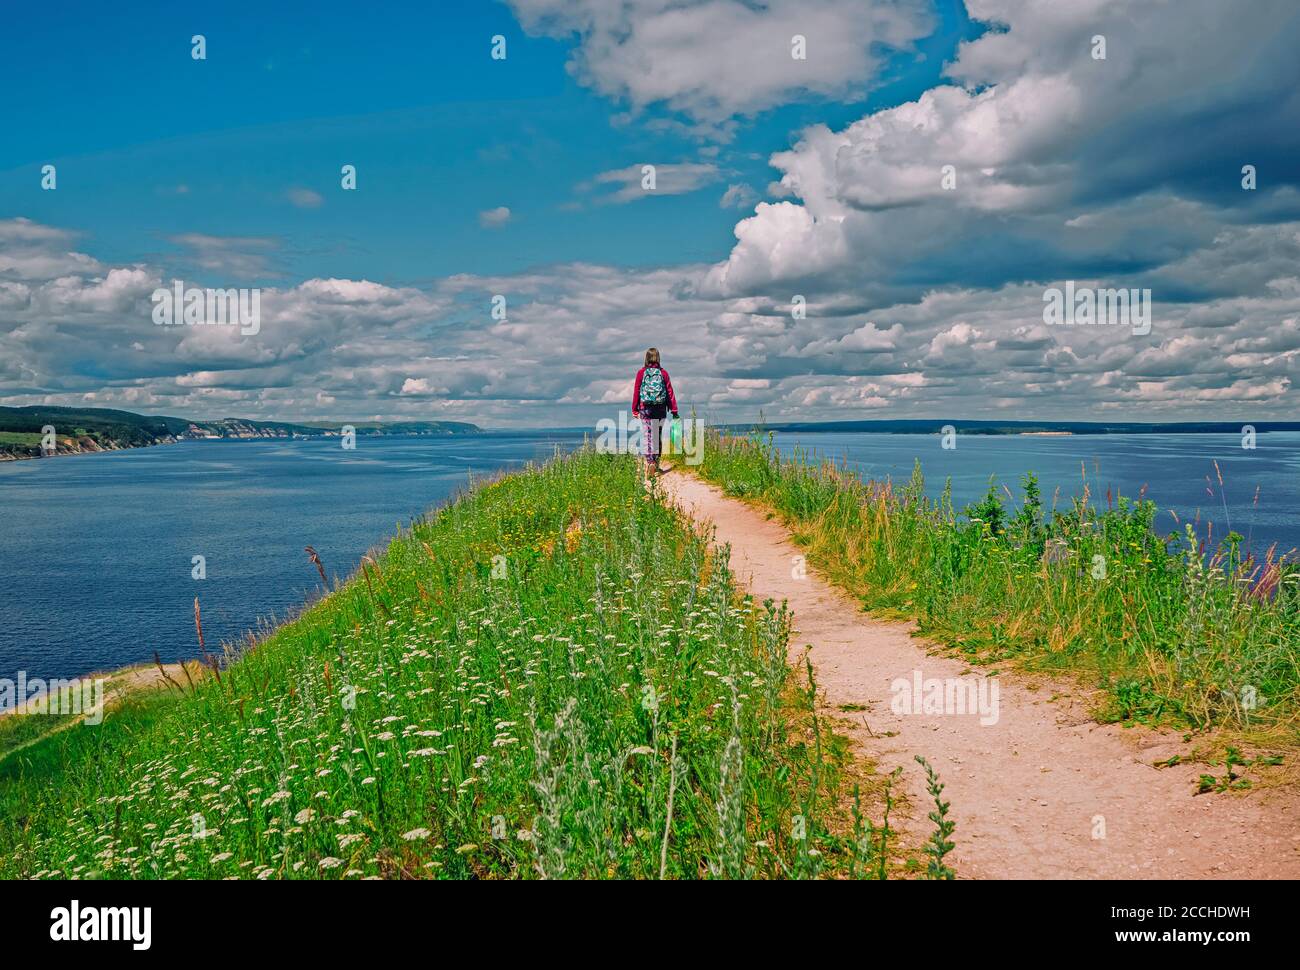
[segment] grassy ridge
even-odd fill
[[[1300,574],[1293,564],[1243,558],[1240,535],[1230,534],[1211,550],[1190,523],[1181,534],[1160,537],[1154,530],[1155,504],[1122,498],[1110,508],[1099,507],[1086,493],[1053,516],[1046,514],[1033,477],[1022,482],[1023,500],[1010,508],[993,486],[985,499],[962,512],[953,509],[947,490],[938,502],[925,498],[919,465],[910,483],[864,482],[842,468],[797,454],[782,457],[770,436],[711,438],[701,472],[733,494],[757,499],[776,509],[789,523],[811,561],[875,612],[917,619],[924,634],[963,651],[972,662],[1018,661],[1037,668],[1083,671],[1109,692],[1108,719],[1172,720],[1196,727],[1262,728],[1296,742],[1300,695]]]
[[[722,559],[670,509],[645,494],[632,460],[583,452],[478,488],[397,538],[377,562],[219,672],[183,689],[131,698],[100,726],[65,729],[0,761],[0,877],[360,878],[365,877],[791,877],[883,874],[882,834],[859,816],[832,834],[846,801],[833,742],[813,717],[791,715],[810,708],[810,692],[792,685],[786,655],[789,625],[784,611],[740,598]]]

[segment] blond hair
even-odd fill
[[[660,366],[660,354],[657,348],[651,347],[646,351],[645,358],[645,366]]]

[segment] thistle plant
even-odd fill
[[[948,818],[950,805],[942,799],[943,785],[940,781],[937,774],[922,756],[916,754],[915,759],[924,768],[927,778],[927,788],[936,808],[926,816],[934,823],[935,827],[925,846],[925,853],[928,858],[926,878],[937,880],[950,880],[955,878],[955,871],[945,864],[945,857],[956,847],[949,839],[955,829],[955,823]]]

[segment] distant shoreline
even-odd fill
[[[102,443],[91,438],[60,438],[56,450],[51,454],[43,454],[39,450],[17,453],[0,448],[0,462],[45,459],[74,455],[94,454],[160,446],[186,441],[220,441],[287,440],[309,441],[340,437],[336,434],[316,435],[276,435],[264,434],[241,436],[193,436],[171,437],[138,443],[108,442]],[[445,433],[409,431],[381,432],[357,430],[357,437],[452,437]]]
[[[51,454],[44,454],[39,450],[39,446],[29,446],[21,451],[9,450],[15,446],[0,446],[0,462],[16,461],[125,450],[174,443],[177,439],[163,439],[135,444],[125,444],[111,441],[102,443],[90,438],[78,439],[67,437],[57,442],[55,451]],[[35,452],[29,449],[35,447]]]
[[[1222,434],[1241,435],[1251,428],[1259,435],[1271,431],[1300,432],[1300,422],[1261,421],[1251,422],[1180,422],[1158,423],[1121,422],[1009,421],[943,419],[902,419],[890,420],[811,422],[736,423],[717,426],[719,430],[742,434],[754,432],[818,433],[931,434],[939,434],[950,425],[957,433],[983,435],[1025,435],[1056,436],[1143,434]]]
[[[351,427],[357,437],[452,437],[504,434],[591,433],[592,427],[520,428],[486,429],[467,422],[361,422],[350,425],[321,422],[298,424],[229,418],[218,421],[198,421],[101,409],[0,407],[0,462],[124,450],[190,440],[311,440],[341,436],[343,427]],[[1239,436],[1249,433],[1300,432],[1300,422],[1271,421],[1245,422],[1171,422],[1165,423],[965,420],[938,418],[815,422],[735,423],[713,425],[720,432],[740,435],[773,432],[789,434],[853,433],[857,434],[936,435],[950,429],[964,435],[1054,437],[1161,434],[1168,435],[1219,434]],[[42,435],[35,429],[47,425],[73,429],[56,433],[56,448],[52,454],[41,453]]]
[[[406,436],[448,436],[481,434],[483,429],[471,423],[447,421],[409,421],[387,422],[363,421],[294,423],[235,418],[197,420],[161,415],[145,415],[113,409],[48,406],[0,407],[0,461],[102,452],[174,443],[179,440],[288,439],[296,440],[341,437],[346,433],[361,437],[397,435]]]

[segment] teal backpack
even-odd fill
[[[644,405],[660,405],[666,403],[667,399],[666,387],[662,370],[657,367],[650,366],[645,368],[640,389],[640,402]]]

